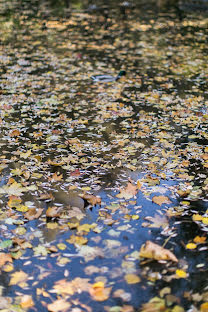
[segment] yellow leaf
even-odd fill
[[[208,217],[203,217],[202,220],[202,222],[206,225],[208,225]]]
[[[181,278],[186,278],[187,277],[187,273],[184,271],[180,269],[177,269],[176,272],[177,276],[179,276]]]
[[[57,243],[57,247],[61,250],[65,250],[67,246],[63,243],[59,243],[58,245]]]
[[[25,153],[21,152],[23,153],[20,153],[20,157],[26,159],[30,156],[31,156],[31,152],[32,154],[31,150],[29,150]]]
[[[26,274],[26,273],[22,271],[17,271],[19,272],[15,272],[11,274],[11,278],[9,284],[10,285],[19,285],[19,286],[23,283],[28,279],[28,274]]]
[[[194,214],[192,217],[193,221],[201,221],[202,220],[202,216],[198,214]]]
[[[204,302],[206,303],[201,304],[200,308],[200,312],[208,312],[208,302]]]
[[[10,272],[14,270],[14,268],[13,264],[8,264],[4,266],[3,270],[6,272]]]
[[[23,295],[21,299],[20,306],[23,308],[31,308],[34,304],[32,297],[33,296],[27,295]]]
[[[194,249],[198,246],[194,243],[188,243],[186,246],[187,249]]]
[[[132,284],[139,283],[141,281],[140,277],[135,274],[126,274],[124,278],[125,278],[125,279],[128,284]]]

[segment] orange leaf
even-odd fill
[[[33,220],[39,218],[42,213],[43,209],[39,208],[36,212],[36,208],[30,208],[24,215],[24,217],[28,219],[29,220]]]
[[[10,138],[11,137],[16,137],[20,135],[20,131],[17,129],[15,129],[13,130],[9,133]]]
[[[167,196],[161,195],[159,196],[154,196],[152,199],[153,202],[161,206],[161,205],[165,203],[166,204],[170,204],[171,202]]]
[[[140,257],[153,259],[156,260],[170,260],[176,262],[178,262],[178,260],[172,252],[150,241],[147,241],[141,248],[139,254]]]
[[[106,288],[105,289],[104,284],[103,282],[100,282],[96,283],[91,287],[89,293],[90,291],[90,294],[94,300],[99,301],[104,301],[108,299],[111,291],[112,287]]]
[[[138,191],[137,185],[135,185],[130,182],[128,182],[127,186],[125,188],[121,188],[120,191],[120,193],[115,196],[119,198],[129,199],[136,195]]]
[[[202,244],[206,242],[206,237],[205,236],[199,237],[201,236],[197,236],[194,238],[194,242],[197,243]]]
[[[12,258],[10,254],[4,253],[0,253],[0,268],[7,262],[12,262]]]
[[[97,204],[100,205],[101,205],[101,198],[90,194],[83,194],[81,197],[87,201],[93,206]]]

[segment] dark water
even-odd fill
[[[207,270],[205,265],[207,258],[207,244],[198,244],[196,249],[187,249],[186,245],[198,237],[206,237],[207,229],[207,107],[207,2],[194,2],[189,5],[185,2],[154,2],[85,1],[35,2],[23,1],[1,1],[1,79],[1,134],[0,138],[1,164],[1,241],[13,240],[12,247],[2,248],[2,253],[13,253],[13,270],[8,272],[3,265],[1,277],[2,294],[8,301],[6,307],[12,311],[24,311],[20,304],[22,295],[31,294],[35,305],[28,307],[28,311],[48,311],[48,305],[59,297],[52,291],[55,283],[63,278],[71,282],[77,277],[88,278],[90,283],[104,281],[106,287],[112,287],[111,294],[103,301],[93,300],[87,291],[75,291],[73,296],[59,295],[73,305],[66,311],[145,311],[142,305],[159,294],[164,287],[170,288],[171,299],[166,297],[166,311],[172,311],[177,305],[186,311],[200,308],[207,300]],[[68,189],[76,188],[78,193],[86,191],[101,197],[102,205],[83,207],[77,204],[83,214],[79,224],[95,224],[95,230],[80,232],[76,224],[80,219],[67,217],[71,200]],[[172,251],[179,260],[179,264],[150,262],[132,256],[148,239]],[[43,209],[42,214],[33,220],[28,220],[24,213],[8,205],[12,195],[17,196],[28,209]],[[116,198],[121,186],[125,187],[130,178],[135,183],[140,179],[143,183],[142,189],[129,200]],[[116,76],[121,69],[126,70],[128,76],[115,83],[94,85],[90,77],[97,74],[111,74]],[[83,248],[68,241],[72,235],[87,237],[89,248],[101,248],[99,256],[89,256],[91,250],[82,255]],[[146,218],[155,216],[166,217],[167,226],[145,227]],[[12,273],[23,271],[28,274],[27,285],[22,286],[19,282],[11,283]],[[46,209],[51,206],[60,207],[64,211],[64,216],[52,219],[46,217]],[[165,195],[172,201],[161,206],[152,201],[153,196]],[[133,284],[127,283],[124,277],[127,273],[139,276],[141,282]],[[177,268],[187,271],[187,278],[171,278]],[[52,193],[56,198],[53,202],[40,200],[40,195]],[[123,299],[114,296],[117,289],[124,291]],[[7,189],[15,181],[19,183],[17,190]],[[194,222],[192,216],[197,214],[205,219]],[[93,274],[87,271],[89,265],[98,269]],[[32,245],[27,248],[21,247],[24,240]],[[178,189],[190,190],[181,196]],[[37,246],[42,247],[42,254],[36,250]],[[44,295],[39,289],[44,290],[49,295]],[[20,194],[20,185],[25,188]]]

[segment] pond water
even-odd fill
[[[208,308],[207,257],[208,205],[207,200],[208,137],[207,132],[208,109],[207,88],[207,41],[208,1],[177,2],[167,1],[149,2],[137,1],[128,2],[116,1],[33,1],[1,1],[0,89],[0,152],[0,256],[0,310],[5,311],[57,311],[88,312],[92,311],[127,312],[136,311],[151,312],[164,311],[168,312],[197,311],[206,312]],[[90,78],[95,75],[111,75],[116,77],[120,70],[126,70],[126,75],[119,80],[107,83],[95,82]],[[148,241],[152,242],[155,249],[144,256],[139,253]]]

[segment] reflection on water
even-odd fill
[[[207,116],[207,94],[205,89],[207,73],[206,45],[207,33],[207,17],[200,10],[195,12],[195,2],[188,5],[182,1],[157,1],[155,6],[152,2],[136,1],[67,1],[3,1],[0,5],[2,14],[0,31],[2,40],[0,78],[1,91],[0,148],[1,240],[13,240],[11,248],[6,247],[2,252],[12,253],[14,269],[3,270],[1,283],[4,295],[14,298],[21,292],[32,294],[36,310],[47,311],[46,302],[50,303],[56,299],[56,294],[51,291],[49,296],[39,289],[49,292],[57,280],[64,279],[87,278],[93,283],[104,281],[108,287],[113,287],[112,296],[104,301],[105,311],[121,311],[128,303],[135,310],[155,296],[165,287],[169,287],[174,297],[171,308],[177,303],[187,310],[191,303],[198,307],[203,301],[196,302],[191,294],[202,293],[205,287],[205,244],[199,244],[195,250],[188,250],[185,246],[199,236],[203,240],[206,229],[206,207]],[[174,251],[179,260],[178,265],[151,262],[143,263],[138,257],[138,250],[146,240],[151,240]],[[121,69],[127,72],[127,76],[114,83],[93,83],[90,77],[97,74],[110,74],[115,76]],[[89,306],[82,311],[103,311],[103,303],[93,299],[84,291],[77,307],[86,302]],[[137,194],[128,200],[116,197],[129,180],[136,184],[139,179]],[[10,282],[13,272],[22,270],[30,276],[25,289]],[[100,196],[103,203],[90,206],[80,195],[87,192]],[[178,268],[184,270],[189,274],[187,279],[177,279],[172,276]],[[154,202],[153,197],[159,195],[168,197],[171,202],[160,205]],[[127,274],[138,275],[141,281],[133,285],[124,279]],[[199,2],[197,8],[205,8],[208,2]],[[74,305],[80,296],[73,294]],[[193,222],[193,214],[197,215],[198,221]]]

